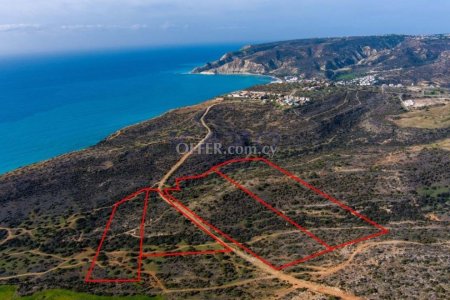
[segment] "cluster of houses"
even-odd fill
[[[288,95],[277,99],[275,100],[276,102],[277,103],[281,105],[296,106],[302,105],[311,100],[309,97],[304,97],[302,96],[300,97]]]
[[[297,76],[285,76],[284,78],[284,82],[288,83],[292,83],[299,82],[301,79]]]
[[[227,97],[232,98],[240,98],[257,99],[262,100],[267,99],[269,95],[274,95],[274,94],[266,92],[260,91],[247,91],[243,90],[245,91],[237,91],[227,95]]]
[[[326,80],[317,78],[305,79],[301,77],[295,76],[285,76],[282,80],[282,82],[289,83],[300,83],[305,85],[306,86],[319,86],[321,87],[330,85],[330,82]]]
[[[404,86],[401,84],[397,84],[389,83],[391,84],[387,84],[386,86],[391,87],[400,88]]]
[[[300,96],[286,95],[279,93],[268,92],[262,91],[247,91],[237,91],[227,95],[228,98],[243,99],[254,99],[263,101],[264,103],[269,102],[274,102],[281,105],[286,106],[297,106],[302,105],[311,100],[309,97]]]
[[[375,76],[373,75],[367,75],[367,76],[355,78],[351,80],[347,80],[341,81],[336,82],[337,85],[345,85],[343,86],[350,85],[369,86],[375,85],[377,82],[377,80]]]
[[[402,101],[402,104],[404,108],[408,110],[413,109],[419,109],[424,107],[440,105],[450,103],[450,98],[417,98],[413,99],[409,99]]]

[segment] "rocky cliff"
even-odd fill
[[[406,79],[413,83],[425,80],[447,82],[450,74],[448,66],[448,57],[450,49],[450,35],[417,36],[391,35],[383,36],[353,37],[293,40],[257,45],[246,46],[238,51],[227,53],[218,60],[192,70],[196,73],[216,73],[225,74],[248,73],[282,76],[293,75],[307,77],[319,77],[331,79],[338,79],[344,75],[359,75],[369,73],[376,73],[392,78],[399,78],[399,70],[408,75]]]

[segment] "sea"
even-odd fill
[[[195,67],[216,59],[227,52],[239,49],[243,45],[210,45],[208,46],[193,46],[99,51],[0,57],[0,174],[69,152],[82,149],[95,144],[119,129],[160,115],[171,109],[196,104],[222,94],[256,85],[270,82],[272,78],[261,76],[237,75],[201,75],[188,73]]]

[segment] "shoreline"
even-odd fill
[[[189,72],[185,74],[199,75],[203,75],[212,76],[216,75],[231,76],[248,76],[265,77],[270,78],[273,80],[270,82],[265,84],[275,83],[279,83],[283,80],[273,75],[261,74],[251,73],[247,72],[235,73],[217,73],[209,71],[204,71],[197,73],[195,73],[192,71]]]
[[[99,140],[95,143],[82,148],[71,151],[66,152],[55,156],[18,167],[0,174],[0,178],[12,176],[20,174],[28,169],[32,169],[38,167],[40,165],[48,163],[53,160],[82,152],[94,147],[105,141],[107,141],[119,135],[124,131],[133,127],[138,126],[143,124],[160,118],[171,112],[182,109],[192,108],[198,106],[204,105],[212,101],[215,101],[216,98],[221,96],[221,94],[216,95],[212,98],[204,100],[196,104],[189,105],[172,108],[166,111],[154,116],[144,120],[129,125],[121,128],[105,136]],[[273,76],[268,75],[254,74],[249,73],[245,74],[206,74],[194,73],[190,72],[187,74],[198,75],[221,75],[240,76],[244,76],[263,77],[272,79],[272,81],[264,84],[269,84],[280,81],[280,79]],[[235,92],[240,90],[234,90],[230,92]],[[256,85],[252,85],[251,87]]]
[[[94,144],[83,148],[71,151],[46,159],[29,164],[11,170],[4,173],[0,173],[0,181],[4,177],[19,175],[14,173],[20,173],[23,171],[28,171],[25,169],[32,169],[38,167],[43,164],[49,163],[53,160],[80,153],[88,150],[91,148],[95,147],[101,143],[109,140],[119,135],[124,131],[143,124],[149,122],[159,119],[172,112],[183,109],[195,108],[196,106],[200,106],[216,100],[217,96],[215,98],[209,99],[197,104],[189,105],[170,109],[158,115],[142,121],[126,126],[108,135]]]

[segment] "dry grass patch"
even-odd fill
[[[447,105],[433,107],[425,109],[411,111],[400,115],[394,121],[398,126],[403,127],[410,127],[431,129],[438,128],[445,128],[450,127],[450,104],[445,104]]]

